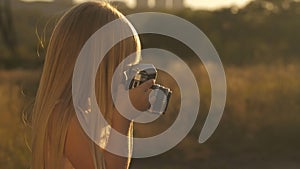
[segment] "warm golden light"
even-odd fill
[[[252,1],[253,0],[225,0],[227,1],[221,0],[185,0],[185,5],[190,8],[195,9],[207,9],[212,10],[224,7],[228,7],[233,6],[243,7],[247,5],[248,3]],[[134,8],[136,5],[136,0],[118,0],[120,1],[127,2],[128,6],[132,8]],[[83,2],[88,0],[73,0],[76,2]],[[25,1],[36,1],[34,0],[22,0]],[[38,0],[41,1],[52,1],[50,0]],[[107,0],[110,1],[115,1],[113,0]]]

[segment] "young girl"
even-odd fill
[[[87,135],[83,130],[76,116],[72,100],[72,79],[75,63],[81,49],[87,40],[99,29],[108,23],[116,19],[124,19],[122,14],[107,3],[103,2],[87,2],[78,5],[69,10],[58,22],[52,34],[48,47],[42,75],[36,99],[32,116],[32,169],[105,169],[124,169],[129,167],[130,161],[130,157],[122,157],[109,152],[95,144]],[[120,143],[112,137],[108,137],[108,142],[112,142],[110,146],[126,145],[129,151],[131,148],[129,143],[132,136],[132,121],[125,118],[114,107],[111,94],[111,82],[114,71],[124,58],[135,52],[137,53],[131,64],[137,64],[140,60],[139,52],[141,49],[140,41],[138,36],[133,36],[120,42],[108,52],[100,64],[96,77],[95,86],[95,90],[97,101],[102,113],[112,128],[123,134],[128,136],[128,144]],[[131,102],[138,110],[145,111],[149,106],[148,99],[150,88],[154,83],[154,81],[148,81],[138,87],[129,91]]]

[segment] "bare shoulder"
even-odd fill
[[[94,169],[93,161],[93,157],[90,148],[90,141],[89,139],[82,129],[78,120],[75,115],[71,120],[68,127],[68,131],[66,137],[64,152],[65,155],[72,164],[73,165],[75,169]]]

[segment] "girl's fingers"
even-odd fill
[[[147,81],[140,85],[139,87],[145,91],[149,91],[147,90],[149,89],[155,84],[155,80],[153,79],[151,79]]]

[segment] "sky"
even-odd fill
[[[226,7],[234,5],[241,7],[242,7],[248,4],[251,0],[185,0],[185,5],[191,8],[196,9],[208,9],[212,10],[224,7]],[[135,6],[135,1],[137,0],[118,0],[120,1],[127,2],[128,4],[128,6],[133,7]],[[77,0],[75,1],[80,2],[84,1],[86,0]],[[149,1],[153,1],[155,0],[151,0]]]
[[[185,5],[193,9],[205,9],[212,10],[224,7],[229,7],[233,5],[240,6],[238,7],[243,7],[248,4],[251,0],[185,0]],[[120,1],[127,2],[128,6],[133,7],[135,7],[135,1],[137,0],[118,0]],[[50,1],[48,0],[23,0],[26,1]],[[74,0],[77,2],[82,2],[87,0]],[[113,1],[111,0],[106,0],[109,1]],[[149,1],[153,1],[155,0],[151,0]]]

